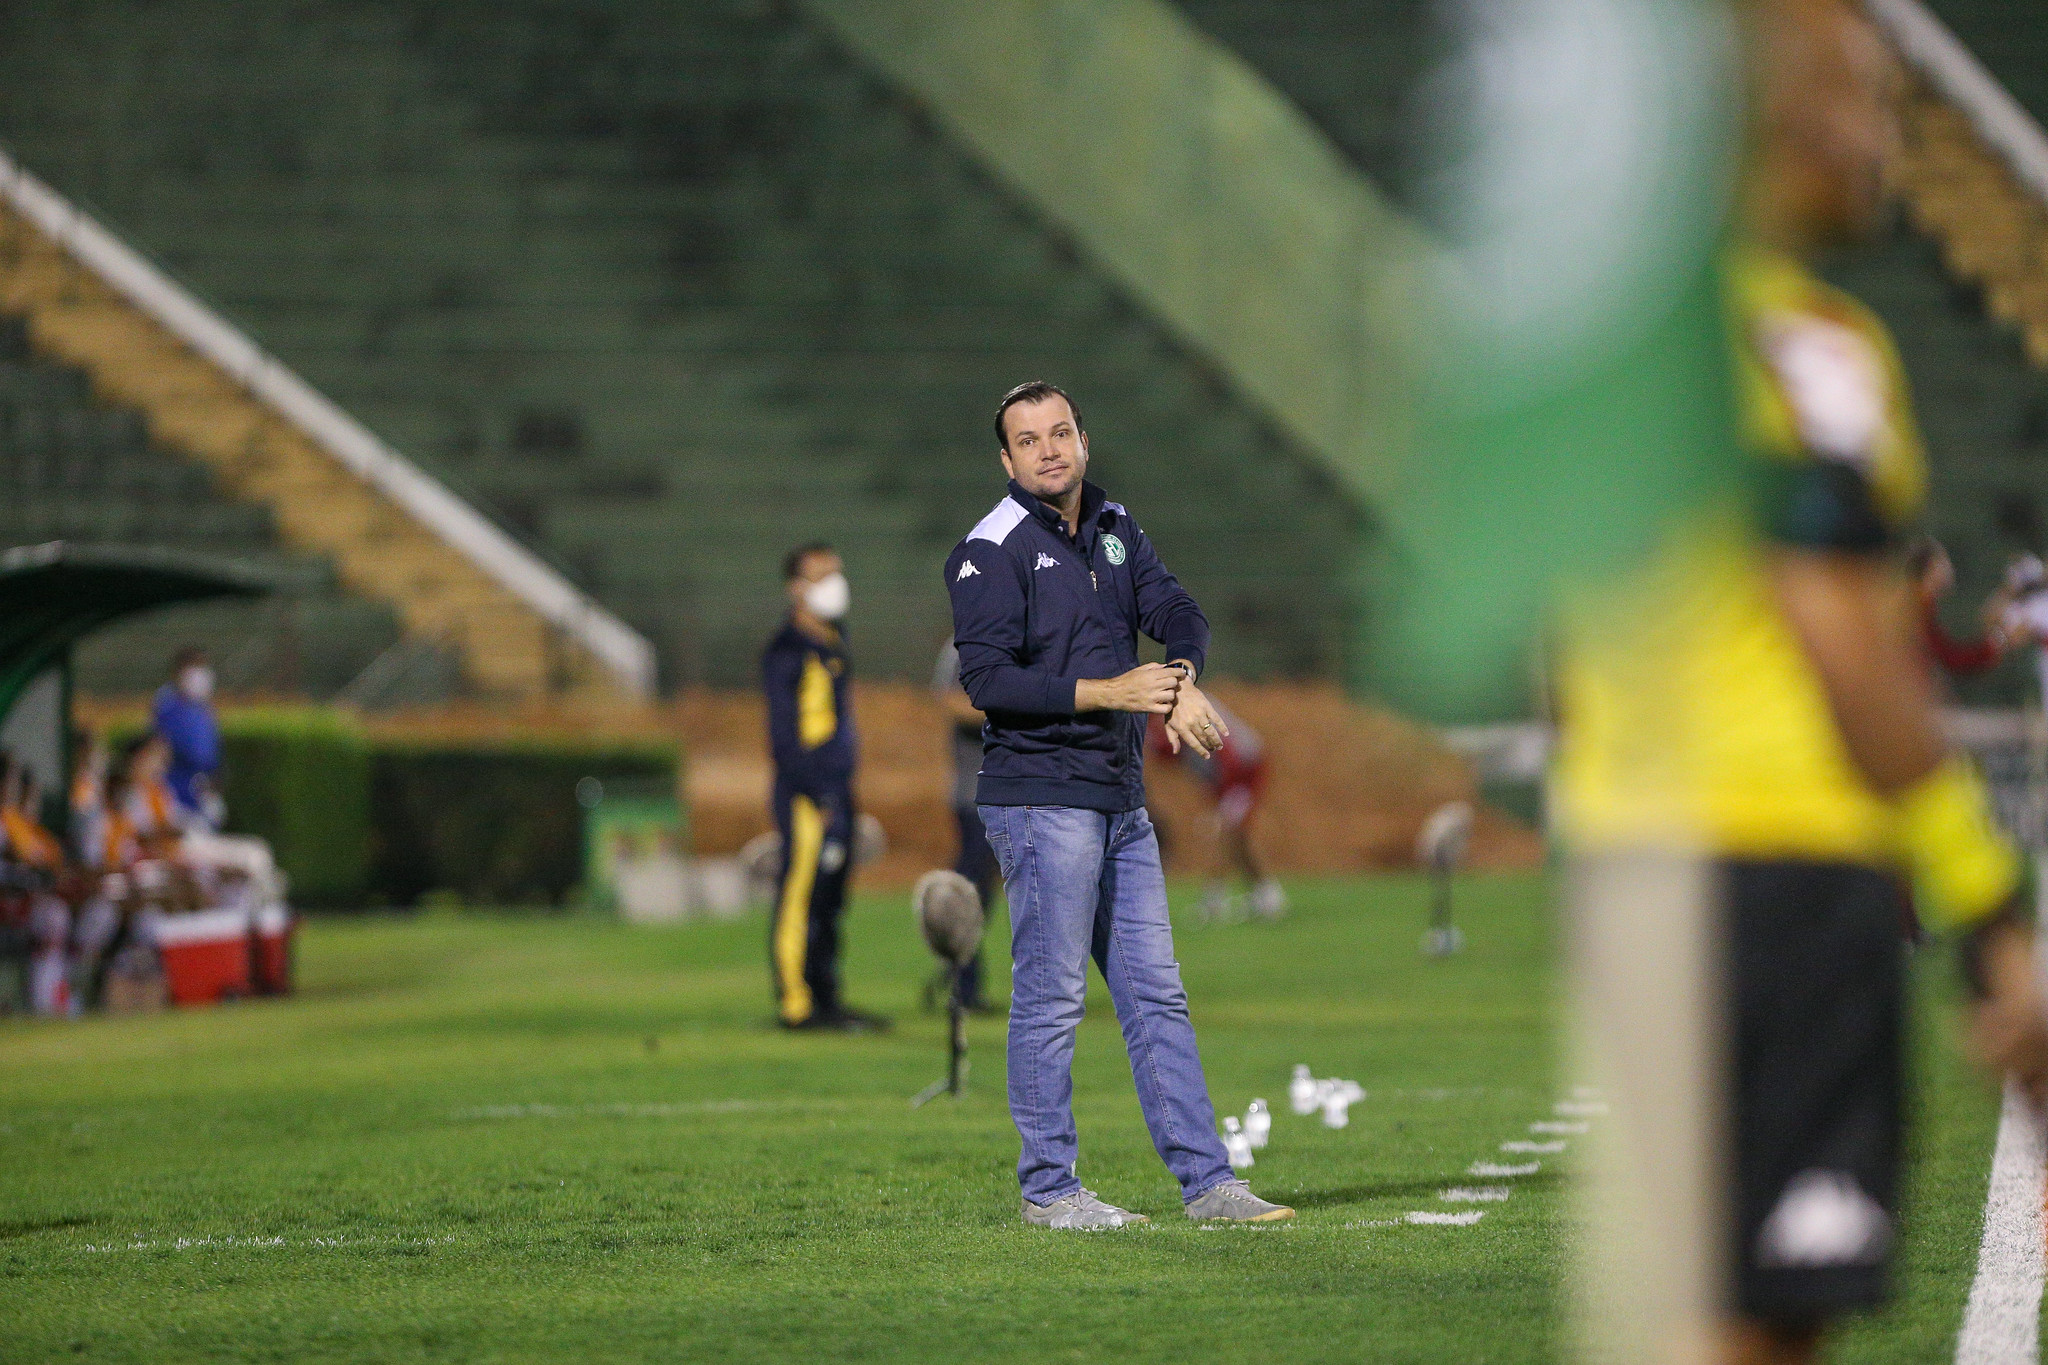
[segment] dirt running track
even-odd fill
[[[1215,693],[1266,740],[1272,766],[1267,797],[1254,829],[1255,844],[1278,872],[1344,873],[1412,865],[1414,837],[1425,816],[1447,800],[1474,799],[1475,781],[1465,762],[1439,745],[1427,731],[1387,713],[1353,704],[1332,686],[1217,683]],[[868,684],[857,690],[857,720],[863,745],[858,799],[881,820],[891,840],[889,857],[861,875],[870,886],[906,883],[928,868],[951,865],[956,835],[948,803],[951,779],[948,722],[928,692],[908,684]],[[689,759],[687,785],[698,851],[707,854],[732,852],[767,825],[768,774],[762,701],[737,692],[696,692],[674,703]],[[1166,831],[1169,871],[1204,872],[1217,865],[1213,822],[1199,784],[1175,766],[1153,764],[1151,808]],[[1477,866],[1534,867],[1544,856],[1540,838],[1526,826],[1499,812],[1482,810],[1471,850]]]

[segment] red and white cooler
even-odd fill
[[[252,948],[257,940],[250,910],[235,908],[162,915],[154,920],[153,932],[161,957],[167,994],[171,1002],[178,1005],[203,1004],[248,996],[254,990]]]
[[[251,916],[252,983],[257,993],[267,995],[289,994],[293,986],[294,947],[296,919],[285,905],[273,903],[255,910]]]

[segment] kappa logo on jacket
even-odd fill
[[[1140,663],[1139,636],[1158,640],[1168,658],[1186,658],[1198,669],[1206,657],[1209,629],[1199,606],[1171,574],[1126,511],[1093,485],[1083,485],[1075,536],[1059,514],[1012,481],[1005,496],[949,555],[943,574],[951,604],[962,684],[985,717],[975,798],[983,804],[1056,806],[1119,813],[1142,807],[1145,727],[1141,717],[1115,712],[1074,713],[1074,677],[1116,677]],[[968,584],[962,569],[970,556],[980,575]],[[1120,557],[1112,558],[1108,536],[1116,536]]]
[[[977,575],[981,572],[971,560],[964,560],[956,576],[956,581],[963,580],[967,577]]]

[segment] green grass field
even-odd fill
[[[1075,1063],[1083,1179],[1110,1199],[1153,1214],[1152,1227],[1088,1236],[1025,1229],[1016,1219],[1015,1140],[1002,1103],[1001,1021],[976,1022],[970,1094],[913,1112],[905,1101],[941,1070],[942,1024],[913,1012],[927,962],[901,897],[864,898],[851,917],[848,969],[855,1003],[899,1014],[889,1037],[790,1037],[768,1027],[762,922],[651,931],[591,918],[465,913],[313,921],[301,941],[302,993],[293,1000],[146,1017],[0,1026],[0,1360],[969,1360],[1510,1362],[1553,1359],[1564,1195],[1552,1163],[1468,1228],[1400,1224],[1466,1175],[1554,1102],[1552,923],[1541,878],[1472,878],[1459,891],[1469,950],[1445,962],[1418,954],[1426,891],[1415,878],[1304,882],[1284,923],[1182,929],[1179,944],[1214,1095],[1225,1110],[1263,1095],[1279,1112],[1253,1184],[1301,1209],[1291,1226],[1202,1230],[1189,1225],[1141,1126],[1115,1022],[1098,984]],[[1920,1110],[1900,1305],[1850,1333],[1835,1358],[1870,1362],[1947,1359],[1973,1268],[1996,1100],[1954,1057],[1947,962],[1938,955],[1921,970]],[[1341,1132],[1285,1112],[1293,1063],[1356,1079],[1370,1091]]]

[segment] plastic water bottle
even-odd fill
[[[1222,1121],[1224,1130],[1223,1141],[1231,1167],[1235,1170],[1250,1168],[1254,1163],[1252,1145],[1242,1129],[1238,1118],[1233,1115],[1224,1117]]]
[[[1261,1098],[1255,1098],[1250,1104],[1243,1121],[1244,1130],[1250,1146],[1253,1150],[1263,1149],[1267,1144],[1272,1126],[1272,1118],[1265,1101]]]
[[[1290,1105],[1295,1114],[1305,1116],[1314,1113],[1318,1105],[1317,1083],[1306,1064],[1295,1065],[1289,1088]]]

